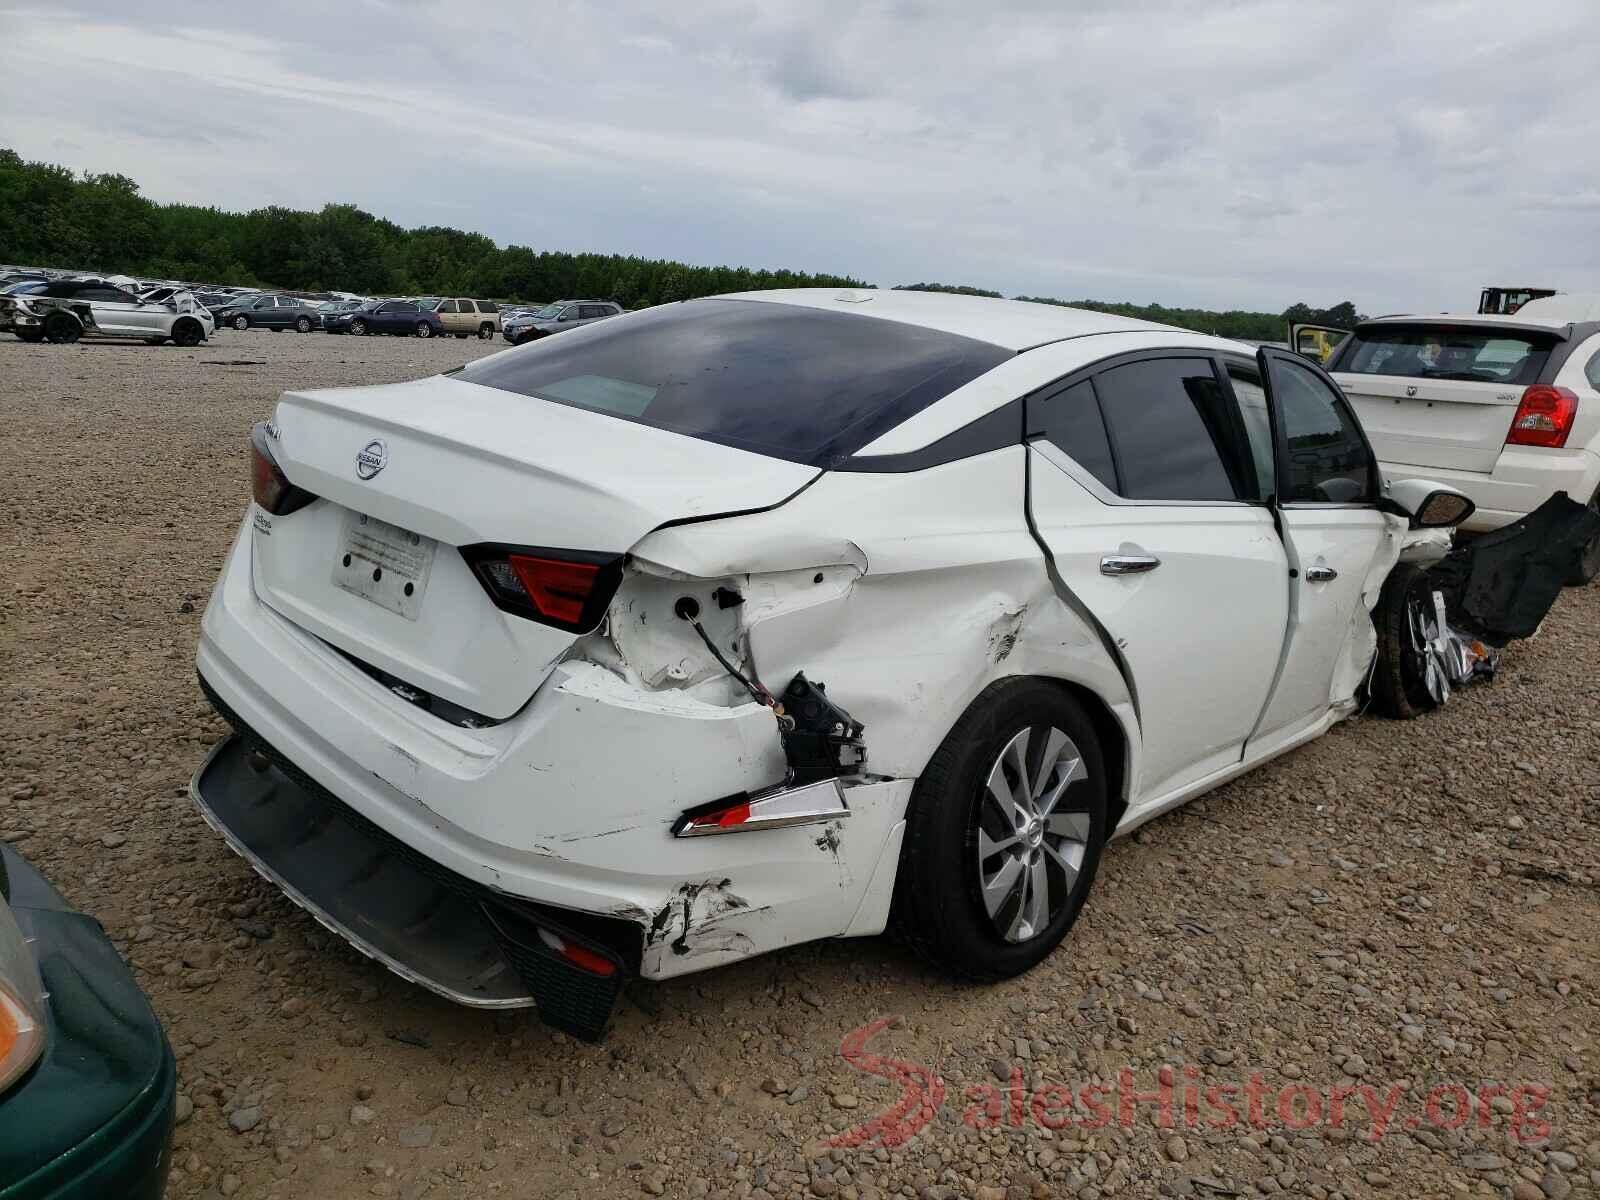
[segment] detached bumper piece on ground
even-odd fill
[[[218,746],[194,778],[191,794],[208,821],[255,869],[347,942],[403,977],[459,1003],[486,1008],[536,1007],[545,1023],[586,1041],[604,1035],[624,983],[636,971],[640,947],[637,926],[551,909],[491,891],[428,860],[360,816],[265,745],[212,697],[241,733]]]
[[[0,880],[9,880],[9,908],[36,961],[45,998],[41,1014],[45,1035],[42,1054],[25,1075],[0,1094],[0,1200],[160,1200],[169,1170],[176,1095],[174,1059],[155,1013],[96,920],[72,910],[44,878],[10,848],[0,844]]]

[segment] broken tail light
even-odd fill
[[[1505,444],[1559,448],[1565,446],[1576,416],[1578,401],[1577,394],[1568,388],[1541,384],[1528,387],[1524,392],[1512,421]]]
[[[250,438],[252,458],[252,487],[254,500],[263,510],[272,515],[283,515],[297,511],[317,499],[316,495],[291,483],[278,465],[270,449],[266,423],[258,422],[252,428]]]
[[[598,625],[622,580],[622,555],[557,549],[495,545],[462,546],[461,553],[498,608],[554,627],[577,633],[588,632]]]

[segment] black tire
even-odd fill
[[[204,339],[204,329],[198,321],[191,319],[181,319],[174,324],[172,335],[172,340],[179,347],[193,347],[199,345]]]
[[[1439,707],[1426,686],[1426,658],[1413,628],[1414,614],[1432,612],[1432,586],[1427,572],[1413,564],[1399,563],[1393,568],[1385,582],[1372,616],[1377,634],[1377,655],[1370,687],[1371,706],[1378,714],[1397,719],[1412,719]]]
[[[82,327],[77,319],[65,313],[57,312],[50,315],[46,320],[43,327],[43,337],[50,342],[57,344],[68,344],[78,342],[82,333]]]
[[[480,325],[478,332],[478,336],[480,340],[487,340],[493,337],[495,332],[495,328],[492,323],[486,322]]]
[[[1565,580],[1566,586],[1586,586],[1600,576],[1600,534],[1596,534],[1584,547],[1574,568]],[[1600,511],[1600,491],[1588,501],[1588,507],[1594,511]]]
[[[1012,678],[990,685],[963,714],[921,774],[911,800],[896,886],[893,918],[902,937],[928,961],[956,977],[988,983],[1028,971],[1053,951],[1074,923],[1091,888],[1108,832],[1108,806],[1102,752],[1092,722],[1064,686],[1046,679]],[[1018,893],[1017,907],[992,916],[983,899],[979,839],[991,817],[985,786],[1001,752],[1030,729],[1035,743],[1043,729],[1062,731],[1074,744],[1087,775],[1066,788],[1060,811],[1081,817],[1085,832],[1076,877],[1068,881],[1054,858],[1043,865],[1063,902],[1037,933],[1012,941],[999,930],[1007,912],[1019,913],[1025,896]],[[1023,838],[1015,838],[1024,857],[1028,855]]]
[[[349,327],[349,334],[356,336],[364,336],[368,333],[366,322],[360,318],[352,321]]]
[[[415,330],[415,336],[424,339],[432,337],[433,333],[432,325],[424,321],[417,323]]]
[[[37,327],[22,327],[13,330],[17,338],[26,343],[33,344],[41,343],[44,339],[44,333],[42,329]]]
[[[251,324],[250,319],[246,314],[239,314],[232,318],[231,323],[232,327],[236,330],[243,331],[249,329]]]
[[[312,328],[312,324],[309,318],[302,316],[296,320],[295,325],[296,330],[302,334],[309,334]]]

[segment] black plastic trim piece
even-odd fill
[[[974,420],[921,449],[893,455],[853,456],[844,460],[835,469],[842,472],[873,473],[899,473],[917,471],[964,459],[1023,442],[1023,398],[1019,397]]]

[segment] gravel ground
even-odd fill
[[[1600,839],[1600,589],[1566,593],[1536,640],[1512,648],[1500,676],[1413,725],[1363,718],[1111,847],[1084,917],[1062,950],[1030,976],[991,989],[953,986],[884,939],[813,945],[661,986],[634,987],[606,1044],[581,1046],[520,1014],[495,1016],[451,1006],[387,974],[324,932],[225,849],[184,798],[188,777],[223,729],[197,692],[191,661],[202,607],[248,498],[246,432],[285,387],[398,381],[454,366],[499,344],[227,332],[202,348],[0,345],[0,831],[105,924],[152,996],[178,1054],[182,1096],[171,1194],[239,1197],[643,1195],[1027,1197],[1305,1195],[1534,1198],[1600,1194]],[[892,1066],[840,1057],[847,1033],[890,1017],[868,1049],[937,1074],[944,1103],[916,1136],[829,1147],[829,1139],[887,1109],[902,1093]],[[1037,1087],[1113,1083],[1125,1067],[1142,1095],[1175,1080],[1174,1129],[1147,1099],[1094,1128],[1089,1107],[1032,1106]],[[1187,1125],[1183,1095],[1261,1078],[1266,1128],[1223,1124],[1209,1100]],[[1431,1088],[1506,1084],[1452,1129],[1453,1099],[1426,1110]],[[1334,1125],[1332,1091],[1362,1085],[1398,1104],[1383,1135],[1356,1092]],[[1276,1113],[1282,1087],[1316,1088],[1290,1115],[1320,1103],[1323,1119],[1296,1129]]]

